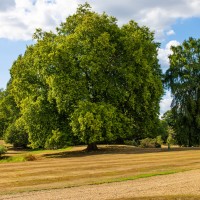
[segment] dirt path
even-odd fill
[[[21,200],[59,200],[63,199],[70,200],[103,200],[107,199],[128,198],[132,197],[153,196],[178,195],[200,195],[200,170],[193,170],[191,171],[183,172],[175,174],[154,177],[123,182],[105,184],[88,186],[84,186],[71,188],[50,190],[24,193],[13,195],[8,195],[0,196],[0,199]]]

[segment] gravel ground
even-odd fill
[[[0,196],[0,199],[21,200],[59,200],[63,199],[70,200],[102,200],[111,199],[124,198],[150,196],[180,195],[200,195],[200,170],[191,170],[193,171],[182,172],[174,174],[168,175],[159,176],[129,181],[113,183],[106,184],[85,186],[77,187],[62,189],[57,189],[41,191],[30,192],[17,194],[13,195],[6,195]]]

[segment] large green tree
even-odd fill
[[[141,27],[133,21],[121,27],[117,26],[117,20],[104,13],[100,14],[93,12],[88,4],[84,4],[79,6],[75,14],[68,17],[64,23],[58,28],[56,33],[48,32],[44,32],[39,28],[34,35],[36,43],[28,48],[23,56],[19,56],[18,60],[14,63],[11,70],[12,84],[12,94],[20,110],[21,121],[29,135],[29,140],[33,147],[43,146],[48,146],[55,138],[64,141],[62,138],[71,138],[73,133],[76,137],[85,142],[90,146],[95,148],[94,144],[100,141],[110,140],[111,136],[114,138],[134,138],[139,139],[151,135],[158,122],[159,106],[160,99],[163,92],[161,80],[161,72],[157,57],[157,51],[159,44],[154,42],[154,34],[146,27]],[[94,127],[93,123],[98,125]]]
[[[200,143],[200,39],[189,38],[189,39],[184,41],[183,44],[176,47],[172,47],[171,49],[173,53],[169,56],[170,62],[170,68],[166,71],[165,80],[167,87],[171,89],[171,92],[173,97],[172,106],[172,110],[175,126],[177,141],[180,145],[188,145],[186,146],[199,145]]]

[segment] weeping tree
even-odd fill
[[[189,38],[189,39],[184,41],[183,44],[176,47],[172,47],[171,49],[173,53],[169,56],[170,64],[170,68],[166,71],[165,78],[165,83],[167,87],[171,89],[173,99],[171,107],[172,107],[173,118],[175,119],[174,126],[175,129],[177,142],[181,145],[191,146],[200,144],[200,39]]]

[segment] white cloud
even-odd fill
[[[160,48],[158,51],[158,57],[161,67],[164,73],[166,70],[169,66],[169,60],[168,56],[172,53],[171,48],[171,46],[177,46],[181,44],[177,41],[175,40],[171,40],[173,41],[168,42],[163,50],[163,48]]]
[[[168,110],[170,110],[170,106],[171,106],[172,99],[170,91],[167,91],[160,103],[160,116],[161,116]]]
[[[0,9],[0,38],[16,39],[21,40],[27,40],[31,38],[36,28],[41,28],[45,30],[53,30],[57,26],[70,14],[74,13],[78,4],[83,4],[86,0],[1,0]],[[119,25],[126,23],[131,19],[135,20],[141,24],[147,26],[156,31],[156,36],[158,40],[165,36],[165,31],[172,35],[171,26],[176,20],[181,18],[183,19],[193,17],[200,17],[200,0],[170,0],[166,1],[152,0],[151,1],[147,0],[111,0],[103,2],[101,1],[88,0],[94,10],[100,12],[104,11],[111,15],[116,16],[119,20]]]
[[[175,34],[174,30],[170,30],[166,33],[169,37],[171,35],[175,35]]]
[[[62,0],[53,1],[51,0],[39,0],[35,1],[31,0],[15,0],[15,6],[6,11],[2,12],[0,10],[0,38],[4,38],[20,40],[27,40],[31,39],[34,32],[36,28],[41,28],[46,31],[53,30],[63,21],[64,21],[67,16],[75,11],[78,4],[76,0],[68,0],[67,2]]]
[[[171,26],[175,23],[177,19],[184,19],[192,17],[200,17],[200,0],[175,0],[177,1],[171,0],[166,1],[152,0],[123,0],[125,1],[117,0],[111,0],[107,1],[102,4],[102,2],[98,1],[89,0],[90,4],[95,6],[96,9],[100,11],[105,11],[110,14],[115,16],[119,19],[119,23],[121,24],[125,23],[131,19],[136,20],[139,24],[149,26],[156,34],[156,38],[161,41],[165,36],[165,32],[171,30]]]

